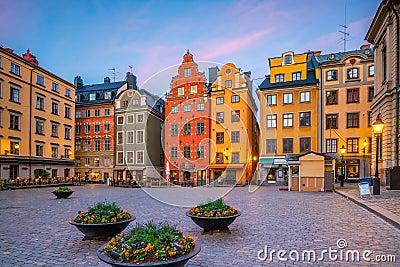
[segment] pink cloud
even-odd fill
[[[224,40],[228,39],[229,40],[224,42],[222,39],[211,41],[208,43],[213,45],[206,47],[202,47],[202,52],[199,53],[199,57],[202,60],[212,60],[220,56],[230,54],[247,47],[253,44],[257,40],[266,35],[272,32],[275,29],[271,28],[269,29],[260,31],[249,34],[244,36],[240,36],[234,39],[224,38]]]

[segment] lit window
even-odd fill
[[[130,164],[134,163],[134,152],[130,151],[129,150],[126,154],[126,163],[129,163],[127,164],[132,163]]]
[[[190,94],[197,94],[198,89],[197,85],[192,85],[190,88]]]
[[[183,96],[185,93],[184,87],[179,87],[178,90],[178,96]]]

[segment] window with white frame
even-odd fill
[[[80,111],[76,111],[76,118],[81,118],[82,114],[82,112]]]
[[[44,119],[41,119],[37,118],[36,121],[36,131],[35,133],[37,134],[44,135]]]
[[[217,105],[225,103],[224,102],[224,97],[217,97],[216,99],[216,103]]]
[[[87,124],[88,125],[84,125],[84,133],[86,134],[90,134],[90,130],[91,126]]]
[[[178,136],[178,124],[171,124],[170,131],[170,136]]]
[[[185,106],[184,104],[184,112],[190,112],[191,110],[191,105],[190,104],[186,104]]]
[[[57,115],[59,114],[59,102],[53,100],[52,103],[52,112],[50,113]]]
[[[232,95],[231,99],[231,103],[236,103],[240,102],[240,96],[238,95]]]
[[[337,145],[338,139],[326,139],[326,153],[337,153]]]
[[[42,85],[43,87],[44,83],[44,77],[38,74],[37,77],[37,84]]]
[[[11,73],[13,73],[17,75],[20,75],[20,66],[12,62],[11,63],[11,70],[10,68]]]
[[[205,151],[204,146],[197,146],[196,149],[196,158],[204,158],[205,156]]]
[[[178,113],[178,106],[171,106],[171,113]]]
[[[173,158],[178,158],[178,148],[175,146],[174,146],[170,148],[170,157]]]
[[[36,144],[36,156],[38,156],[43,157],[44,153],[44,145],[42,144]]]
[[[143,130],[139,130],[137,131],[136,132],[136,143],[139,144],[144,143],[144,132]]]
[[[296,72],[292,73],[292,81],[297,81],[301,80],[301,72]]]
[[[144,151],[137,151],[136,154],[136,163],[139,164],[144,164]]]
[[[110,146],[111,142],[110,144],[110,139],[105,139],[104,142],[104,151],[110,151],[111,149],[110,150],[111,147]]]
[[[94,140],[94,151],[100,151],[101,147],[101,143],[100,140]]]
[[[82,149],[82,145],[81,140],[75,140],[75,151],[81,151]]]
[[[277,103],[277,96],[275,95],[267,95],[267,105],[276,105]]]
[[[64,139],[69,140],[71,140],[71,127],[69,126],[64,126]]]
[[[100,109],[95,109],[94,112],[94,117],[99,117],[100,115]]]
[[[310,102],[310,92],[308,91],[306,92],[300,92],[300,103]]]
[[[270,115],[266,115],[266,127],[269,128],[277,128],[277,114],[268,114]]]
[[[104,132],[110,132],[110,124],[109,123],[105,123],[104,126]]]
[[[134,122],[134,116],[132,114],[128,114],[130,115],[127,115],[127,124],[133,124]]]
[[[240,153],[238,152],[232,152],[231,155],[231,163],[239,163],[239,159],[240,161],[239,157]]]
[[[57,158],[58,156],[58,146],[52,146],[51,149],[51,157],[53,158]]]
[[[196,106],[196,110],[199,111],[205,110],[205,104],[203,103],[197,103]]]
[[[127,151],[126,154],[126,163],[129,164],[133,164],[134,162],[134,152],[132,151]]]
[[[59,135],[58,133],[59,125],[58,123],[52,122],[52,127],[51,136],[54,137],[58,137]]]
[[[86,158],[85,159],[85,167],[89,167],[90,165],[90,158],[88,157]]]
[[[123,164],[124,162],[123,158],[125,157],[123,157],[124,153],[122,152],[117,152],[117,163],[119,164]]]
[[[123,144],[124,143],[123,140],[123,132],[117,132],[117,144]]]
[[[224,112],[217,112],[216,115],[216,122],[219,123],[224,123]]]
[[[20,130],[20,117],[21,115],[19,114],[10,112],[9,123],[9,128],[13,130]]]
[[[191,69],[189,68],[185,68],[184,71],[184,77],[186,78],[191,76]]]
[[[94,124],[94,133],[100,133],[100,125],[101,124],[98,123]]]
[[[179,87],[178,90],[178,96],[183,96],[185,93],[184,87]]]
[[[293,59],[292,55],[285,55],[284,58],[284,65],[292,64],[293,63]]]
[[[289,104],[293,103],[293,94],[291,93],[287,93],[283,94],[283,103],[285,104]]]
[[[225,88],[232,88],[232,80],[226,80],[225,83]]]
[[[143,113],[139,113],[138,115],[137,113],[136,122],[139,123],[143,123],[144,121],[144,114]]]
[[[17,103],[20,103],[20,89],[16,87],[11,85],[10,88],[10,101]]]
[[[111,99],[111,92],[105,92],[104,94],[104,98],[107,99]]]
[[[234,143],[240,143],[240,131],[232,131],[231,136],[231,142]]]
[[[84,140],[84,150],[85,152],[90,151],[90,142],[92,141],[88,140]]]
[[[104,159],[104,167],[110,167],[111,162],[110,158],[106,157]]]
[[[93,163],[94,167],[99,167],[100,166],[100,162],[99,158],[94,158],[94,162]]]
[[[197,85],[191,85],[190,88],[190,94],[197,94],[198,90],[198,89]]]
[[[134,131],[127,131],[126,134],[126,143],[129,144],[133,144],[134,142]]]
[[[91,101],[96,100],[96,93],[90,93],[89,96],[89,100]]]
[[[293,113],[285,113],[287,114],[283,114],[283,127],[293,127]]]
[[[110,108],[105,108],[104,111],[104,115],[106,116],[110,116]]]
[[[66,118],[70,119],[71,117],[71,115],[72,107],[68,105],[65,105],[65,113],[64,111],[65,118]]]
[[[65,96],[70,97],[71,97],[71,89],[69,88],[65,88]]]
[[[3,81],[0,77],[0,98],[3,98]]]
[[[275,77],[275,81],[276,83],[283,82],[284,82],[284,74],[276,74]]]
[[[52,83],[52,90],[56,92],[59,92],[59,85],[57,83],[53,82]]]
[[[45,97],[42,95],[36,95],[36,109],[43,110],[45,109]]]

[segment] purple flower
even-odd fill
[[[175,236],[175,239],[179,239],[179,236]]]
[[[145,246],[145,243],[143,242],[141,242],[141,246]]]
[[[137,248],[135,247],[138,245],[134,244],[132,246],[133,248]]]
[[[176,243],[173,243],[172,247],[174,247],[178,249],[180,249],[180,246],[178,242],[174,242]]]
[[[123,244],[122,247],[122,249],[125,249],[128,245],[127,244]]]

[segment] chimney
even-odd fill
[[[110,78],[109,77],[105,77],[104,80],[105,85],[106,83],[110,83]]]
[[[365,45],[361,45],[360,49],[363,50],[370,49],[370,44],[363,44]]]
[[[74,79],[74,83],[76,87],[82,87],[83,85],[83,78],[82,80],[81,76],[76,76]]]
[[[219,69],[218,66],[213,67],[208,68],[209,70],[209,83],[214,83],[216,81],[218,74]]]
[[[26,53],[22,55],[23,59],[29,62],[30,63],[34,64],[34,65],[38,66],[38,62],[36,58],[33,54],[31,54],[29,49],[28,48]]]
[[[128,84],[128,89],[133,89],[137,90],[136,77],[133,73],[129,72],[126,73],[126,77],[125,81],[126,80]]]

